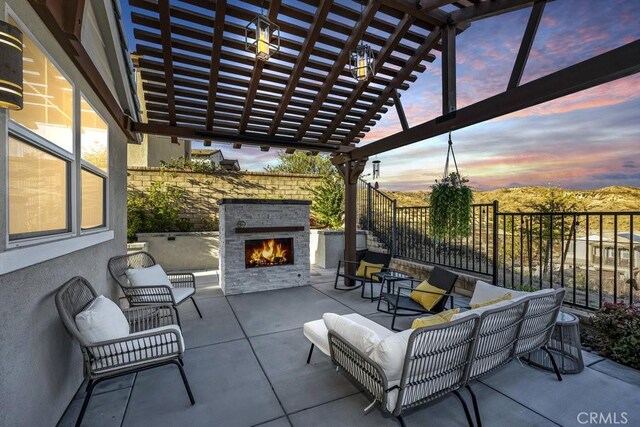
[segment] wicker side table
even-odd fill
[[[548,346],[549,351],[553,353],[560,370],[564,374],[575,374],[583,371],[584,365],[580,340],[579,320],[576,316],[566,312],[560,311],[558,315],[556,325]],[[537,367],[548,370],[553,371],[553,367],[548,354],[541,350],[537,350],[528,356],[528,363]]]

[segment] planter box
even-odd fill
[[[138,243],[145,243],[149,246],[147,250],[166,271],[186,270],[190,271],[197,270],[213,270],[219,268],[219,232],[177,232],[175,233],[141,233],[137,235]]]
[[[332,230],[310,230],[310,260],[312,264],[322,268],[337,268],[339,260],[344,259],[344,232]],[[366,236],[364,231],[357,231],[356,244],[357,249],[366,249]]]

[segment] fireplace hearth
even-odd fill
[[[279,238],[277,239],[258,239],[245,241],[245,268],[253,268],[278,266],[294,264],[293,238]]]

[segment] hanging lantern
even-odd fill
[[[351,51],[350,56],[350,69],[354,78],[359,81],[366,81],[373,77],[374,74],[375,60],[371,47],[367,44],[361,43],[355,48],[357,49]]]
[[[19,110],[23,108],[23,53],[22,32],[16,27],[4,21],[0,21],[0,108]]]
[[[372,162],[373,170],[372,175],[373,179],[379,179],[380,175],[380,160],[373,160]]]
[[[256,58],[262,61],[266,61],[274,54],[280,50],[280,30],[279,26],[271,22],[266,16],[259,14],[245,27],[245,48],[255,54]]]

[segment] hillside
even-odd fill
[[[577,205],[580,210],[591,212],[627,212],[631,211],[640,212],[640,187],[631,187],[613,186],[594,190],[558,190],[559,194]],[[496,199],[500,204],[500,211],[505,212],[531,211],[530,205],[540,203],[548,197],[550,189],[546,187],[521,187],[517,188],[500,189],[489,191],[474,191],[474,203],[490,203]],[[391,197],[397,199],[399,206],[423,206],[428,204],[429,191],[409,192],[396,192],[384,191]]]

